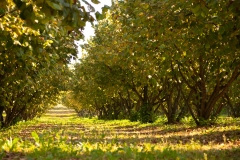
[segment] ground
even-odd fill
[[[162,116],[154,124],[141,124],[138,122],[131,122],[127,120],[104,121],[94,118],[90,119],[86,118],[78,118],[75,112],[63,106],[59,105],[42,117],[28,122],[21,122],[15,126],[1,131],[0,137],[4,137],[0,141],[0,145],[2,152],[0,149],[0,157],[5,160],[12,159],[102,159],[144,159],[189,160],[193,160],[197,159],[210,160],[235,160],[240,159],[240,119],[235,119],[227,117],[220,117],[216,125],[212,126],[199,128],[194,125],[190,118],[183,119],[182,124],[169,125],[165,125],[166,119]]]

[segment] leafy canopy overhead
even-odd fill
[[[34,29],[38,29],[42,30],[46,29],[46,25],[50,23],[58,23],[66,33],[71,33],[69,32],[74,31],[80,35],[79,39],[83,37],[82,33],[78,31],[83,30],[87,22],[93,22],[94,20],[93,16],[89,13],[95,11],[91,4],[84,0],[80,1],[74,0],[2,0],[0,3],[0,18],[4,17],[5,15],[14,13],[15,12],[20,15],[21,19],[25,21],[28,26]],[[96,4],[101,3],[97,0],[92,0],[92,3]],[[105,6],[103,9],[103,15],[109,7]],[[83,3],[87,4],[89,9],[88,10],[81,4]],[[101,15],[101,17],[105,17],[98,12],[97,11],[96,15]]]

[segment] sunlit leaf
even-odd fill
[[[53,9],[58,10],[62,10],[64,8],[60,5],[55,3],[48,0],[49,1],[46,1],[49,6]]]
[[[99,4],[101,2],[97,0],[91,0],[91,2],[93,2],[95,4]]]

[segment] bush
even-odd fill
[[[131,113],[129,120],[132,122],[138,121],[140,117],[139,113],[135,111]]]
[[[139,116],[141,123],[153,123],[156,119],[154,114],[153,111],[149,111],[149,105],[147,104],[145,104],[141,106],[140,112],[140,116]]]

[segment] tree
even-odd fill
[[[239,76],[240,72],[239,42],[240,38],[239,31],[239,2],[230,0],[226,1],[200,1],[196,0],[184,1],[145,1],[119,1],[112,8],[109,16],[100,23],[96,28],[96,35],[84,48],[88,54],[84,60],[87,64],[92,82],[94,82],[95,92],[99,86],[102,89],[101,94],[103,102],[99,104],[109,103],[110,97],[114,97],[119,92],[127,95],[123,88],[131,92],[132,99],[136,100],[137,104],[135,110],[141,113],[141,119],[146,115],[146,122],[152,121],[148,113],[157,110],[161,105],[164,112],[167,116],[170,122],[176,121],[188,110],[189,110],[195,122],[198,126],[207,125],[212,122],[222,110],[223,106],[223,97]],[[112,86],[118,89],[113,90]]]
[[[0,38],[1,36],[0,53],[0,113],[1,127],[8,126],[13,124],[20,120],[26,120],[31,119],[45,111],[49,104],[53,104],[58,98],[59,92],[64,87],[63,83],[67,78],[65,69],[71,58],[77,55],[77,47],[73,42],[78,38],[82,38],[81,29],[85,26],[85,22],[93,20],[91,15],[77,2],[69,1],[69,3],[62,1],[24,1],[16,0],[14,1],[9,0],[0,2]],[[7,118],[3,119],[4,110]]]
[[[176,20],[177,17],[180,21],[175,21],[174,26],[171,26],[174,30],[169,30],[170,34],[176,41],[171,41],[171,46],[176,49],[177,53],[174,54],[178,66],[179,72],[184,82],[188,85],[190,100],[186,102],[197,125],[203,125],[207,124],[209,119],[214,118],[219,114],[223,106],[221,100],[224,95],[239,75],[239,48],[238,50],[239,42],[239,32],[236,34],[236,28],[238,25],[239,12],[237,7],[240,2],[227,1],[207,2],[203,1],[199,2],[193,1],[188,2],[176,5],[176,7],[172,12],[173,17],[168,17]],[[179,57],[179,53],[183,55]],[[187,100],[186,95],[184,100]]]

